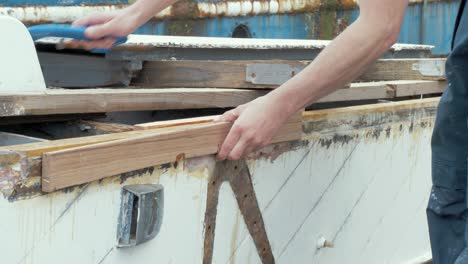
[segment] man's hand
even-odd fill
[[[292,114],[343,86],[357,77],[370,65],[390,48],[397,40],[400,27],[408,4],[408,0],[359,0],[360,14],[359,18],[322,51],[313,62],[297,75],[265,96],[226,113],[221,119],[228,121],[235,121],[232,128],[218,153],[218,159],[238,159],[252,151],[269,143],[279,128]]]
[[[237,160],[252,152],[257,150],[269,144],[281,126],[285,123],[292,113],[290,114],[282,107],[281,103],[276,101],[272,95],[266,95],[248,103],[240,106],[223,114],[217,121],[221,121],[234,122],[232,127],[218,153],[217,159],[222,160],[228,159],[231,160]]]
[[[177,0],[139,0],[124,9],[112,12],[98,13],[79,19],[72,24],[75,26],[86,26],[90,27],[85,32],[85,36],[93,41],[73,41],[68,46],[74,48],[82,48],[90,50],[97,48],[102,48],[106,49],[111,48],[116,39],[120,37],[126,36],[132,33],[139,27],[145,23],[162,10],[175,2]]]
[[[119,11],[99,13],[92,14],[77,20],[71,25],[76,26],[86,26],[88,27],[85,32],[85,36],[90,39],[96,39],[92,41],[73,41],[67,45],[73,48],[81,48],[89,50],[98,48],[110,49],[118,37],[126,36],[136,30],[140,25],[137,14],[133,13],[130,9],[117,10]]]

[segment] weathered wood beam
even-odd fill
[[[208,123],[213,122],[216,117],[219,117],[217,116],[204,116],[202,117],[189,118],[163,121],[159,121],[147,123],[139,124],[135,124],[137,125],[133,126],[139,129],[147,129],[164,128],[180,126],[187,125],[192,125],[197,124]]]
[[[212,87],[241,88],[251,89],[256,88],[275,88],[283,83],[298,73],[310,63],[310,61],[192,61],[154,61],[145,63],[143,69],[133,83],[135,85],[158,87],[181,87],[208,88]],[[445,59],[436,58],[432,59],[391,59],[379,60],[368,69],[358,80],[364,81],[422,80],[445,80]]]
[[[112,133],[116,133],[132,131],[139,129],[140,128],[135,127],[135,126],[117,123],[107,123],[94,121],[86,120],[82,120],[78,122],[78,125],[82,125],[86,126],[86,129],[95,131],[95,133],[104,134]]]
[[[20,152],[24,154],[29,157],[42,155],[42,153],[52,151],[60,150],[70,148],[83,146],[105,142],[113,141],[132,137],[139,136],[151,133],[151,131],[140,130],[138,131],[134,131],[118,133],[98,135],[94,136],[82,137],[49,141],[43,142],[17,145],[5,147],[0,147],[0,150],[10,150]]]
[[[86,113],[155,110],[183,109],[220,108],[233,107],[243,104],[265,94],[266,91],[231,89],[189,89],[182,88],[178,89],[83,89],[77,90],[55,89],[50,89],[45,93],[0,94],[0,116],[46,115],[53,114]]]
[[[349,128],[350,129],[371,126],[385,125],[392,122],[398,122],[410,120],[423,114],[432,119],[435,114],[436,107],[440,98],[430,98],[426,99],[408,100],[398,102],[364,105],[341,108],[311,111],[304,112],[302,118],[303,134],[307,139],[307,135],[312,133],[335,133],[341,129]],[[156,131],[151,129],[147,131],[141,131],[127,132],[96,136],[27,144],[4,147],[0,147],[0,156],[7,155],[12,152],[20,154],[31,163],[36,165],[22,168],[22,175],[26,175],[33,176],[30,182],[39,181],[42,175],[42,155],[44,152],[81,146],[114,140],[147,135],[142,133]],[[372,123],[362,123],[364,116],[374,115]],[[16,173],[6,172],[5,177],[15,177]],[[18,183],[19,185],[13,188],[23,190],[23,183]],[[173,131],[174,127],[166,127],[162,131]],[[5,193],[10,192],[11,187],[5,187]],[[16,195],[11,194],[12,199],[16,199]],[[28,192],[28,188],[26,185],[26,192]]]
[[[379,99],[392,99],[400,97],[412,96],[430,94],[437,94],[442,93],[447,86],[446,81],[439,81],[409,80],[407,81],[385,81],[366,83],[352,83],[349,89],[340,89],[318,101],[319,103],[349,101]]]
[[[47,192],[96,180],[121,173],[174,161],[183,158],[189,158],[217,153],[220,145],[229,131],[231,123],[222,123],[210,123],[179,127],[169,132],[164,129],[146,135],[81,147],[44,153],[42,160],[42,190]],[[302,134],[302,123],[301,114],[297,114],[284,125],[273,139],[273,143],[300,139]]]
[[[230,89],[202,88],[193,89],[187,88],[174,88],[172,89],[84,89],[80,90],[52,89],[43,94],[33,93],[11,94],[0,94],[0,121],[9,116],[47,115],[58,114],[130,111],[211,108],[221,108],[234,107],[248,102],[268,92],[264,90]],[[442,92],[446,85],[445,81],[428,81],[420,80],[398,81],[355,83],[348,88],[340,89],[318,102],[334,102],[373,99],[387,99],[404,96],[437,93]]]

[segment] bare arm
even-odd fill
[[[225,113],[219,120],[234,123],[218,154],[218,159],[237,159],[259,148],[268,144],[281,126],[292,114],[332,92],[357,77],[367,66],[378,58],[396,42],[408,0],[360,0],[360,17],[329,45],[320,54],[314,61],[299,74],[269,94]],[[154,15],[176,1],[174,0],[140,0],[131,6],[121,11],[113,13],[95,14],[76,21],[74,25],[94,25],[86,31],[88,37],[97,39],[107,35],[120,36],[130,34]],[[85,43],[85,48],[89,49],[98,48],[109,48],[116,39],[109,38],[100,40]]]
[[[290,112],[294,112],[314,102],[346,84],[359,76],[367,66],[384,54],[397,40],[403,17],[408,1],[409,0],[360,0],[360,17],[351,25],[328,46],[320,54],[314,61],[299,74],[272,93],[275,96],[286,98],[294,98],[288,100],[291,108]]]
[[[340,87],[358,77],[368,65],[385,53],[397,40],[405,10],[408,4],[408,0],[360,0],[360,15],[358,19],[324,49],[314,61],[299,74],[269,94],[252,102],[225,113],[221,118],[221,121],[235,121],[233,126],[218,154],[218,159],[238,159],[252,151],[269,143],[278,129],[293,113],[325,96]]]
[[[137,2],[123,9],[114,12],[96,13],[79,19],[72,24],[76,26],[90,26],[85,32],[86,36],[91,39],[99,39],[99,40],[84,42],[75,42],[76,47],[89,49],[100,48],[110,48],[115,41],[115,38],[105,37],[108,36],[112,36],[116,37],[125,36],[134,32],[139,27],[145,23],[158,13],[175,2],[177,0],[138,0]]]

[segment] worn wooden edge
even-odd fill
[[[199,124],[212,122],[216,116],[207,116],[205,117],[200,117],[162,121],[138,124],[133,126],[121,124],[94,122],[96,121],[80,121],[84,124],[89,125],[98,130],[109,134],[91,136],[65,139],[57,140],[16,145],[0,147],[0,151],[4,150],[9,151],[15,151],[24,153],[28,157],[38,156],[42,155],[42,153],[83,146],[122,139],[153,133],[154,130],[165,129],[166,133],[181,126],[191,126]]]
[[[352,83],[349,89],[340,89],[329,95],[319,100],[317,103],[350,101],[380,99],[393,99],[402,97],[411,96],[442,93],[447,86],[445,81],[414,80],[403,80],[401,81],[386,81],[372,82]]]
[[[435,114],[435,110],[440,99],[439,97],[431,98],[401,101],[339,108],[322,110],[308,111],[302,113],[302,126],[303,138],[307,139],[308,133],[315,132],[323,133],[332,132],[341,127],[343,122],[357,123],[354,126],[359,127],[369,125],[358,121],[362,116],[375,115],[376,122],[382,119],[382,122],[409,121],[420,118],[415,114],[422,113],[426,113],[428,117],[433,118]],[[23,167],[23,175],[28,175],[26,182],[19,183],[12,188],[8,188],[8,192],[15,191],[9,197],[13,199],[16,197],[27,197],[30,192],[36,195],[40,194],[40,183],[42,175],[42,153],[54,148],[46,144],[50,144],[54,145],[54,141],[39,143],[33,143],[0,148],[0,155],[5,155],[5,151],[11,151],[10,154],[17,152],[24,156],[28,161],[29,167]],[[129,132],[123,132],[114,134],[86,137],[86,139],[105,136],[113,136],[117,135],[119,139],[127,137]],[[65,140],[58,140],[59,144],[55,145],[55,148],[62,143],[62,147],[57,149],[73,147],[74,145],[67,145],[67,141],[73,143],[74,138]],[[93,144],[103,141],[90,140],[86,143]],[[389,116],[392,117],[398,116],[398,120],[385,118]],[[27,155],[35,152],[36,150],[38,155]],[[14,174],[8,174],[10,178]],[[164,131],[170,128],[163,128]],[[144,134],[135,134],[135,136]]]
[[[31,116],[49,114],[105,112],[126,111],[160,110],[179,109],[222,108],[234,107],[248,102],[269,92],[264,90],[228,89],[204,89],[193,88],[179,89],[86,89],[78,90],[52,89],[44,93],[0,94],[0,117],[15,116]],[[389,81],[354,83],[347,89],[340,89],[319,101],[320,102],[334,102],[373,99],[388,99],[405,96],[436,93],[442,92],[446,85],[446,81],[405,80],[407,81]]]
[[[245,89],[273,89],[294,76],[308,65],[312,61],[295,61],[279,60],[261,61],[257,60],[219,61],[193,61],[180,60],[176,61],[159,61],[147,62],[137,78],[132,81],[137,85],[160,87],[192,87],[196,88],[217,87]],[[384,81],[407,80],[445,80],[445,58],[424,58],[422,59],[384,59],[374,62],[356,81]],[[270,82],[273,76],[277,76],[276,81]],[[269,81],[265,82],[265,75]]]
[[[173,131],[160,131],[152,134],[86,146],[44,153],[42,157],[42,190],[48,192],[67,187],[112,176],[117,174],[173,161],[180,157],[189,158],[213,154],[217,152],[220,145],[229,131],[232,123],[220,122],[181,127]],[[301,138],[302,133],[301,124],[301,115],[297,114],[281,127],[278,134],[273,138],[272,143],[297,140]]]
[[[14,146],[0,147],[0,150],[12,150],[22,152],[28,157],[35,156],[39,156],[43,153],[64,149],[83,146],[122,139],[151,133],[151,131],[137,131],[117,133],[77,138],[66,139],[44,142],[16,145]],[[364,113],[394,111],[398,108],[416,108],[421,107],[421,104],[433,104],[440,99],[434,98],[418,100],[410,100],[399,102],[394,102],[386,104],[376,104],[338,108],[322,110],[310,111],[305,112],[303,117],[305,122],[321,120],[329,118],[337,118],[341,116],[350,116]],[[174,124],[180,123],[179,125],[195,125],[200,121],[206,121],[215,117],[200,117],[202,118],[176,120],[165,122],[159,122],[134,125],[138,129],[142,128],[147,129],[157,129],[162,128],[169,129],[171,126],[178,127]],[[436,85],[439,87],[444,87],[444,82],[438,83],[439,82],[428,81],[425,85]]]
[[[79,123],[81,125],[87,126],[94,130],[98,131],[101,133],[116,133],[132,131],[139,129],[138,127],[131,125],[122,124],[118,123],[109,123],[101,122],[86,120],[80,120]]]
[[[135,128],[140,129],[148,129],[163,128],[179,126],[187,125],[191,125],[214,122],[213,121],[220,115],[217,115],[213,116],[207,116],[191,118],[180,119],[164,121],[159,121],[147,123],[138,124],[134,125]]]
[[[151,89],[136,87],[123,89],[100,89],[102,88],[73,90],[67,89],[49,89],[45,92],[41,93],[30,93],[26,92],[18,93],[6,93],[0,94],[0,117],[18,116],[84,113],[118,112],[129,111],[162,110],[193,109],[222,108],[235,107],[253,100],[265,94],[269,91],[260,90],[209,88],[205,88],[193,89],[189,88]]]
[[[157,127],[156,129],[137,129],[134,131],[107,134],[92,136],[73,138],[34,143],[24,144],[2,147],[0,147],[0,151],[3,150],[11,150],[20,152],[24,153],[27,157],[39,156],[46,152],[56,151],[64,149],[72,148],[107,142],[128,138],[152,134],[155,130],[160,131]],[[168,127],[164,129],[167,133],[177,128],[177,127]]]
[[[320,110],[310,111],[305,111],[302,116],[304,122],[324,120],[331,118],[344,118],[345,116],[356,115],[362,115],[371,113],[394,112],[401,110],[415,109],[419,108],[432,107],[436,107],[439,101],[440,101],[440,97],[433,97],[421,99],[407,100],[396,102],[391,102],[376,104],[371,104],[338,108]]]

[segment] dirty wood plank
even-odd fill
[[[169,132],[163,130],[139,137],[135,137],[104,143],[52,152],[43,153],[42,162],[42,190],[48,192],[63,188],[96,180],[121,173],[156,165],[174,161],[181,158],[187,158],[213,154],[217,152],[220,145],[230,129],[231,123],[209,123],[199,125],[182,127]],[[272,142],[279,142],[297,140],[301,138],[302,130],[301,114],[297,113],[279,131]]]
[[[34,94],[28,93],[7,95],[7,94],[0,95],[0,124],[7,118],[18,116],[54,115],[59,117],[63,114],[123,111],[161,110],[176,109],[220,108],[233,107],[246,103],[258,97],[267,94],[266,90],[229,89],[201,88],[194,89],[189,88],[167,89],[97,89],[67,90],[63,89],[51,90],[44,94]],[[339,89],[334,93],[320,100],[319,102],[333,102],[372,99],[386,99],[405,96],[437,93],[442,92],[446,85],[445,81],[408,80],[404,81],[352,83],[349,88]]]
[[[358,78],[361,80],[367,81],[404,80],[445,80],[445,66],[446,58],[430,58],[428,59],[388,59],[380,60],[373,64],[363,75]]]
[[[407,80],[409,81],[387,81],[364,83],[352,83],[349,89],[340,89],[329,95],[319,100],[318,102],[328,102],[351,101],[359,100],[382,99],[390,99],[400,97],[430,94],[435,94],[442,93],[448,84],[444,81]]]
[[[80,122],[79,120],[79,125],[83,125],[89,127],[89,129],[95,130],[98,133],[108,134],[109,133],[116,133],[132,131],[137,130],[138,128],[134,126],[125,124],[115,123],[107,123],[88,120],[81,120]]]
[[[189,89],[181,88],[179,89],[83,89],[77,90],[55,89],[50,89],[45,93],[0,94],[0,117],[13,116],[40,115],[82,113],[96,113],[105,112],[128,111],[183,109],[220,108],[233,107],[243,104],[265,94],[267,91],[251,90],[227,89]]]
[[[163,128],[180,126],[207,123],[213,122],[218,117],[217,115],[215,116],[207,116],[191,118],[180,119],[164,121],[159,121],[134,125],[135,128],[144,129],[148,129]]]
[[[368,115],[374,112],[392,112],[392,113],[403,110],[407,110],[425,108],[435,108],[440,101],[440,97],[433,97],[431,98],[419,99],[399,101],[400,102],[393,102],[377,104],[371,104],[338,108],[318,110],[312,111],[305,111],[303,114],[303,122],[318,121],[332,119],[341,119],[345,120],[352,116]]]
[[[150,130],[140,130],[118,133],[107,134],[92,136],[73,138],[57,140],[43,142],[24,144],[2,147],[0,147],[0,151],[3,150],[8,150],[15,151],[23,153],[28,157],[39,156],[46,152],[56,151],[64,149],[72,148],[112,141],[128,138],[139,136],[147,135],[153,133],[153,131],[149,129]],[[167,128],[167,132],[174,128]]]
[[[211,87],[230,88],[244,88],[248,89],[259,88],[275,88],[286,80],[292,77],[310,63],[310,61],[196,61],[155,61],[151,62],[146,62],[138,77],[132,82],[137,85],[169,88],[172,87],[188,87],[197,88],[202,87],[207,88]],[[358,80],[363,81],[418,80],[441,80],[445,79],[445,59],[434,58],[436,59],[389,59],[379,60],[368,69]],[[272,84],[257,82],[254,83],[249,79],[257,77],[262,74],[274,76],[282,75],[290,76],[285,79],[279,78],[278,83]],[[259,65],[263,66],[270,65],[276,66],[276,69],[270,69],[265,72],[253,72],[249,71],[253,65]],[[282,66],[278,69],[278,65],[293,68],[290,72]]]

